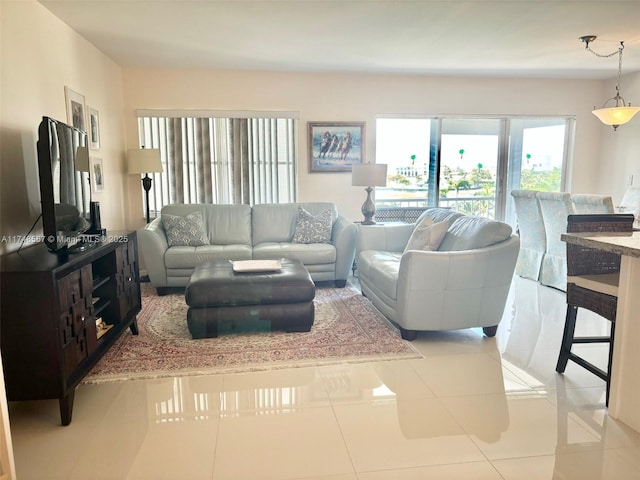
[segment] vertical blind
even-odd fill
[[[251,204],[296,202],[297,198],[297,118],[244,118],[139,116],[139,146],[160,149],[163,172],[152,174],[153,186],[149,200],[151,211],[157,215],[162,206],[173,203]]]

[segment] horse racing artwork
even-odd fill
[[[351,171],[353,164],[363,163],[365,148],[365,122],[308,122],[308,137],[310,172],[338,172]]]

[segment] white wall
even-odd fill
[[[34,0],[23,0],[14,2],[0,1],[1,62],[0,105],[0,236],[6,240],[0,244],[0,253],[16,249],[19,244],[12,241],[14,236],[25,235],[41,211],[36,150],[37,129],[43,115],[67,122],[64,87],[68,86],[85,97],[86,103],[100,112],[101,149],[89,154],[103,160],[105,192],[93,193],[93,201],[100,201],[103,224],[110,229],[124,229],[124,187],[122,173],[124,165],[124,143],[122,85],[122,69]],[[33,234],[42,234],[40,221]]]
[[[494,114],[576,115],[577,120],[575,167],[571,164],[569,190],[598,191],[600,124],[590,112],[594,101],[602,96],[602,82],[581,80],[459,78],[395,75],[276,73],[188,70],[134,69],[124,68],[124,109],[128,148],[137,148],[137,128],[135,110],[140,108],[234,110],[275,110],[298,111],[300,115],[299,144],[299,197],[301,201],[332,200],[350,218],[356,220],[361,217],[360,208],[365,196],[362,188],[350,186],[350,173],[308,173],[307,121],[366,121],[366,160],[375,161],[375,119],[377,114],[436,114],[459,115]],[[139,184],[137,180],[129,185],[132,210],[128,219],[129,224],[143,221]]]

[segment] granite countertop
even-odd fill
[[[621,232],[617,233],[611,232],[593,233],[595,232],[581,233],[563,233],[560,238],[565,242],[579,245],[590,248],[596,248],[611,252],[634,257],[640,257],[640,232],[635,231],[633,232]]]

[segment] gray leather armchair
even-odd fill
[[[501,319],[512,280],[520,244],[518,236],[511,233],[511,227],[504,223],[477,217],[468,217],[448,211],[451,215],[449,228],[438,251],[414,250],[404,251],[415,224],[358,226],[357,255],[358,275],[363,294],[389,319],[400,327],[403,338],[413,340],[418,331],[459,329],[482,326],[486,335],[493,336]],[[442,209],[430,209],[423,214],[442,218]]]

